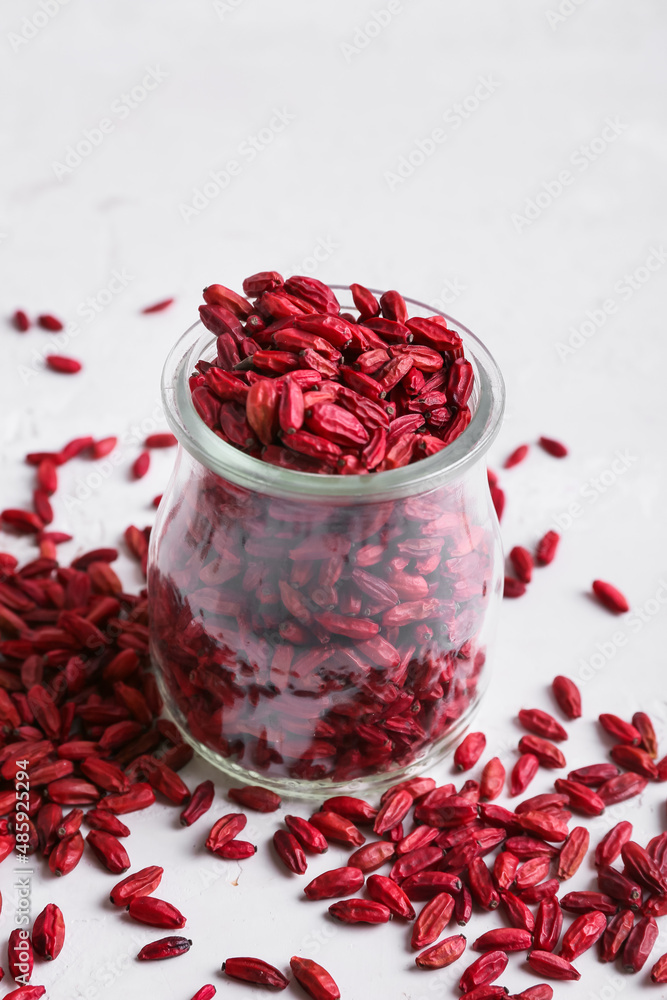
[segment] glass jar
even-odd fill
[[[361,476],[317,475],[275,467],[250,456],[219,439],[196,414],[187,381],[199,359],[214,360],[216,339],[198,322],[177,342],[164,367],[163,396],[167,419],[180,444],[175,470],[161,503],[151,541],[149,563],[151,651],[165,703],[187,740],[206,758],[234,777],[298,795],[384,785],[433,765],[456,745],[478,706],[488,679],[490,651],[502,592],[502,556],[498,524],[489,494],[484,456],[499,430],[504,404],[504,382],[492,357],[475,336],[447,315],[447,324],[459,333],[475,373],[469,426],[453,443],[435,455],[398,469]],[[432,316],[436,310],[408,299],[412,316]]]

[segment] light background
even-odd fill
[[[557,671],[581,681],[586,717],[573,728],[566,756],[579,765],[605,757],[593,719],[603,709],[627,716],[640,707],[652,713],[664,741],[667,626],[667,523],[665,517],[665,291],[667,272],[665,5],[658,0],[405,0],[372,4],[322,0],[161,0],[5,0],[0,17],[1,309],[53,312],[76,324],[60,352],[82,359],[85,371],[73,378],[46,372],[41,358],[55,343],[46,332],[0,329],[0,506],[28,505],[32,473],[21,461],[29,450],[58,448],[72,436],[119,434],[123,440],[116,468],[73,462],[63,473],[54,526],[76,534],[63,559],[97,544],[115,544],[126,525],[152,522],[151,498],[165,487],[173,455],[156,453],[148,477],[132,484],[128,470],[146,433],[165,427],[159,404],[159,372],[168,347],[195,318],[201,287],[214,281],[238,287],[244,275],[263,268],[314,274],[323,280],[393,287],[446,308],[485,340],[502,367],[508,388],[507,419],[490,461],[497,468],[512,447],[546,433],[566,440],[572,455],[561,463],[534,449],[524,465],[501,475],[509,499],[502,532],[506,546],[534,543],[558,518],[564,539],[556,564],[538,573],[526,597],[504,605],[492,685],[478,723],[510,767],[519,730],[512,719],[519,706],[551,708],[546,686]],[[208,820],[184,833],[166,806],[130,817],[132,865],[163,863],[167,871],[159,894],[183,908],[195,946],[186,958],[148,967],[131,961],[139,946],[155,937],[103,903],[113,879],[88,858],[64,881],[34,875],[33,910],[55,900],[65,912],[69,939],[57,963],[34,974],[53,1000],[158,996],[163,1000],[187,1000],[203,982],[217,982],[220,996],[254,995],[215,973],[226,955],[255,954],[284,967],[293,952],[317,958],[333,972],[346,998],[369,1000],[457,996],[454,973],[417,973],[401,927],[342,929],[324,919],[325,904],[306,904],[266,850],[239,868],[205,856],[200,847]],[[649,970],[632,980],[585,955],[580,984],[555,984],[558,998],[633,996]],[[653,786],[642,798],[611,811],[632,819],[642,842],[665,826],[664,790]],[[595,577],[612,580],[627,593],[634,611],[617,622],[586,596]],[[0,874],[5,902],[0,937],[12,929],[14,896],[9,858]],[[113,126],[78,164],[65,156],[106,118]],[[280,817],[252,817],[252,838],[264,845]],[[504,982],[517,991],[532,982],[514,957]],[[233,159],[240,165],[224,190],[204,186]],[[177,303],[166,313],[141,317],[139,308],[173,294]],[[2,548],[33,557],[29,543],[3,533]],[[310,868],[314,875],[348,856],[334,849]],[[134,566],[124,556],[120,567],[128,586],[140,584]],[[184,774],[192,786],[209,771],[194,764]],[[530,791],[548,790],[551,777],[542,772]],[[117,272],[126,284],[116,295],[106,292]],[[496,922],[488,916],[475,922],[472,937]],[[253,135],[264,145],[252,159],[246,150]],[[591,871],[578,874],[575,887],[588,887]],[[153,91],[140,90],[150,72]],[[606,826],[590,823],[595,839]]]

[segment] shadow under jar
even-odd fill
[[[502,593],[502,555],[498,524],[489,494],[484,456],[499,430],[504,404],[504,382],[492,357],[476,337],[447,315],[447,325],[459,333],[475,375],[470,424],[455,441],[437,454],[399,469],[361,476],[318,475],[276,467],[246,454],[219,439],[199,418],[192,403],[188,381],[197,361],[215,359],[216,338],[197,322],[172,349],[163,373],[163,396],[168,422],[181,443],[174,473],[160,506],[149,555],[151,650],[165,702],[187,740],[206,758],[228,774],[294,794],[315,795],[334,789],[384,786],[436,763],[456,745],[479,704],[488,679],[488,659]],[[414,316],[431,316],[438,311],[407,298]]]

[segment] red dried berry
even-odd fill
[[[388,907],[394,915],[410,921],[415,918],[415,911],[405,891],[391,879],[385,876],[377,875],[371,875],[366,882],[366,888],[371,899]]]
[[[620,855],[622,847],[631,839],[633,829],[632,824],[628,821],[620,821],[610,830],[604,836],[595,849],[595,862],[596,866],[611,865]]]
[[[84,841],[82,835],[78,832],[70,836],[65,838],[55,845],[49,856],[49,867],[52,873],[58,876],[63,876],[68,874],[78,865],[84,850]]]
[[[210,809],[214,796],[214,786],[212,781],[206,780],[196,787],[192,794],[188,803],[181,812],[180,821],[183,826],[190,826]]]
[[[610,754],[615,763],[645,777],[653,780],[657,780],[659,776],[658,769],[649,755],[639,747],[620,744],[612,748]]]
[[[540,565],[547,565],[551,563],[555,557],[560,540],[560,535],[556,532],[550,529],[537,544],[535,556],[536,562]]]
[[[294,835],[286,831],[278,830],[274,833],[273,841],[276,852],[287,868],[296,874],[303,874],[307,869],[307,861],[302,847]]]
[[[543,767],[552,768],[561,768],[566,766],[566,760],[560,749],[549,741],[541,737],[533,735],[522,736],[519,742],[519,750],[524,754],[532,754],[536,756],[539,762]]]
[[[50,962],[59,955],[65,942],[65,920],[60,909],[53,903],[49,903],[35,919],[32,930],[32,944],[36,954]]]
[[[651,978],[654,983],[663,983],[667,982],[667,954],[660,957],[653,967],[651,973]]]
[[[142,451],[132,465],[132,474],[135,479],[141,479],[147,474],[150,464],[150,453],[147,451]]]
[[[310,824],[315,827],[324,835],[326,839],[347,845],[360,846],[366,839],[353,823],[336,813],[323,811],[313,814],[310,818]]]
[[[523,461],[527,456],[529,449],[528,445],[525,444],[518,447],[509,455],[504,464],[504,468],[507,469],[514,467]]]
[[[575,683],[569,678],[562,675],[557,675],[552,682],[552,688],[556,702],[567,718],[571,719],[580,718],[582,713],[581,704],[581,695]]]
[[[195,995],[190,1000],[213,1000],[217,992],[215,986],[208,984],[199,989]]]
[[[398,792],[382,805],[374,821],[374,832],[380,835],[384,834],[398,825],[405,817],[413,805],[413,801],[412,797],[408,791],[404,790]]]
[[[554,783],[554,788],[568,797],[570,807],[587,816],[599,816],[604,812],[605,802],[599,795],[586,785],[582,785],[577,781],[572,781],[568,778],[558,778]]]
[[[391,917],[391,912],[388,907],[378,902],[359,899],[340,900],[328,907],[329,913],[336,919],[347,924],[376,924],[388,922]]]
[[[71,374],[77,373],[83,368],[82,363],[75,359],[59,355],[45,355],[45,361],[47,366],[58,373]]]
[[[206,847],[211,851],[215,853],[226,844],[236,838],[237,834],[241,832],[245,827],[247,823],[247,819],[243,814],[237,813],[231,813],[220,818],[213,826],[206,840]]]
[[[570,833],[561,850],[558,863],[558,877],[560,881],[565,881],[572,877],[582,864],[588,850],[590,835],[587,829],[583,827],[576,827]]]
[[[146,448],[160,449],[169,448],[177,445],[178,443],[177,439],[172,433],[156,433],[146,437],[144,444]]]
[[[490,491],[493,505],[499,522],[501,522],[505,507],[506,500],[504,492],[500,487],[492,487]]]
[[[63,329],[63,323],[56,317],[51,314],[42,314],[38,316],[38,324],[41,328],[51,332],[57,332]]]
[[[235,860],[244,860],[251,857],[257,853],[257,847],[249,842],[236,839],[227,842],[215,851],[217,856],[224,859]]]
[[[566,740],[568,737],[567,731],[549,714],[541,710],[535,709],[531,710],[519,710],[518,717],[522,725],[532,733],[547,739]]]
[[[428,901],[419,914],[414,924],[411,936],[411,948],[418,950],[434,943],[448,924],[453,914],[455,903],[454,899],[449,893],[443,892],[438,894]]]
[[[383,840],[363,845],[348,858],[348,866],[360,868],[364,873],[372,872],[379,868],[394,857],[396,852],[394,844],[388,841]]]
[[[3,1000],[38,1000],[45,996],[46,991],[44,987],[40,986],[34,986],[26,985],[18,988],[6,994]]]
[[[614,961],[619,954],[633,926],[634,920],[634,912],[630,909],[625,909],[612,916],[601,939],[600,948],[600,961],[605,962]]]
[[[258,786],[245,786],[241,788],[231,788],[228,792],[228,798],[232,801],[246,808],[259,812],[272,812],[278,809],[281,803],[281,798],[276,793]]]
[[[531,582],[533,569],[533,560],[531,554],[525,547],[519,546],[515,546],[510,552],[509,557],[517,577],[522,583],[527,584]]]
[[[177,936],[168,936],[146,945],[141,949],[137,956],[138,960],[143,961],[152,961],[165,959],[175,957],[187,953],[192,945],[192,941],[183,937]]]
[[[588,891],[568,892],[561,900],[561,908],[569,912],[586,914],[594,910],[598,910],[608,916],[614,916],[618,909],[618,904],[610,897],[600,892]],[[558,882],[555,887],[558,888]]]
[[[129,904],[128,909],[129,915],[134,919],[150,926],[167,929],[180,929],[185,926],[186,920],[177,908],[171,904],[150,895],[134,895]]]
[[[568,450],[566,446],[557,440],[544,437],[539,437],[539,445],[549,454],[554,457],[561,458],[568,456]]]
[[[628,745],[635,747],[639,746],[641,739],[641,734],[633,725],[615,715],[608,713],[603,713],[599,715],[599,721],[603,728],[617,740]]]
[[[454,763],[458,770],[463,771],[471,769],[477,762],[485,749],[486,743],[486,737],[482,732],[468,734],[455,750],[454,757]]]
[[[508,956],[503,950],[493,950],[487,952],[471,964],[462,975],[459,982],[459,988],[465,992],[471,991],[476,988],[491,983],[503,973],[508,966]]]
[[[285,815],[285,823],[288,828],[300,842],[305,849],[314,853],[325,853],[328,849],[328,842],[326,838],[320,830],[308,821],[300,817],[289,815]],[[353,867],[355,863],[351,861],[350,863]]]
[[[130,859],[123,845],[112,835],[100,830],[91,830],[86,837],[87,842],[107,870],[115,874],[122,873],[130,867]]]
[[[510,795],[515,796],[523,793],[535,776],[539,767],[539,762],[537,757],[532,753],[528,752],[521,755],[515,764],[512,771],[510,779]]]
[[[444,968],[454,963],[463,953],[466,947],[466,939],[463,935],[459,934],[447,938],[423,952],[415,958],[415,964],[422,969],[437,969]]]
[[[607,582],[599,580],[594,580],[592,586],[593,591],[599,602],[606,608],[612,612],[619,614],[629,611],[629,603],[623,594],[611,584]]]
[[[304,892],[309,900],[318,900],[350,895],[359,890],[364,885],[364,874],[360,869],[352,867],[343,867],[321,874],[314,879],[304,888]]]
[[[550,895],[540,901],[534,927],[534,947],[539,950],[553,952],[559,940],[563,923],[563,912],[555,895]]]
[[[576,918],[568,928],[563,937],[560,955],[568,962],[573,961],[596,943],[606,929],[607,923],[605,914],[595,909]]]
[[[222,971],[232,979],[239,979],[245,983],[255,983],[260,986],[267,986],[277,990],[285,990],[289,985],[289,980],[273,966],[259,958],[228,958],[222,964]]]
[[[658,925],[653,917],[648,916],[640,919],[631,930],[624,944],[622,955],[623,968],[627,972],[636,973],[642,969],[649,957],[659,934]]]
[[[8,935],[7,950],[7,958],[10,975],[17,981],[28,982],[31,977],[34,965],[34,949],[28,931],[24,928],[16,928]],[[43,944],[43,936],[40,935]]]
[[[640,732],[641,738],[641,745],[651,758],[657,758],[658,744],[657,738],[653,724],[649,716],[643,712],[637,712],[633,714],[632,722],[636,729]]]
[[[547,951],[536,950],[529,953],[527,961],[530,966],[538,975],[557,980],[572,980],[577,981],[581,978],[580,974],[568,960]]]
[[[362,799],[350,796],[335,796],[326,800],[322,805],[322,810],[335,812],[356,823],[366,823],[373,822],[376,818],[378,814],[378,810]]]
[[[31,323],[26,313],[22,309],[17,309],[12,316],[12,322],[16,330],[20,332],[26,332],[30,327]]]
[[[306,993],[314,1000],[340,1000],[340,992],[338,986],[330,975],[322,966],[310,959],[293,956],[290,960],[290,966],[295,978]]]
[[[643,776],[631,773],[625,773],[609,779],[599,786],[597,793],[605,807],[628,799],[642,793],[648,784],[647,779]]]
[[[472,945],[475,950],[484,952],[496,950],[507,952],[523,951],[529,949],[532,943],[532,935],[528,930],[513,927],[493,929],[481,935]]]
[[[524,595],[526,591],[526,585],[522,582],[511,577],[505,575],[504,582],[503,596],[507,598],[517,598]]]
[[[167,298],[169,299],[162,300],[154,304],[141,309],[141,314],[150,314],[163,311],[173,304],[175,298]]]
[[[480,798],[484,800],[492,800],[498,797],[501,793],[504,786],[505,778],[506,774],[504,766],[498,756],[490,759],[484,767],[480,783]]]
[[[628,841],[621,847],[621,854],[627,874],[638,881],[651,891],[660,894],[667,894],[667,876],[642,846],[632,841]]]

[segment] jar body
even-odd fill
[[[228,481],[180,447],[175,472],[163,498],[151,543],[149,586],[152,654],[167,706],[189,741],[216,765],[242,779],[297,793],[393,781],[434,764],[456,744],[478,705],[487,681],[489,655],[502,591],[502,553],[483,460],[468,466],[459,476],[433,488],[416,482],[414,493],[396,499],[312,496],[277,496]]]

